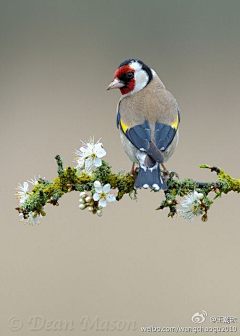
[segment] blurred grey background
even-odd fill
[[[179,147],[168,164],[169,169],[177,171],[181,178],[188,177],[204,181],[216,180],[216,174],[197,168],[204,163],[220,166],[233,176],[239,178],[240,70],[240,2],[236,0],[176,0],[122,1],[2,0],[0,4],[0,96],[1,198],[1,335],[54,335],[54,331],[64,335],[109,335],[141,335],[140,326],[197,326],[190,320],[193,314],[204,310],[209,314],[203,325],[220,326],[209,322],[210,316],[240,316],[239,273],[239,194],[230,194],[217,200],[210,210],[208,222],[204,223],[199,219],[190,224],[179,218],[169,219],[166,212],[155,211],[163,196],[143,190],[138,193],[138,202],[131,201],[127,196],[119,203],[109,204],[101,218],[78,209],[78,193],[72,193],[62,198],[58,208],[47,206],[47,216],[34,228],[20,222],[15,207],[14,189],[17,184],[40,174],[51,180],[57,175],[54,155],[61,154],[65,166],[73,164],[74,150],[80,146],[80,139],[86,140],[93,134],[97,140],[100,136],[107,152],[106,158],[117,172],[123,167],[130,170],[130,164],[120,144],[118,132],[115,125],[116,105],[120,95],[117,91],[109,92],[105,91],[118,65],[127,58],[139,58],[155,69],[166,86],[175,96],[181,109],[181,126]],[[105,320],[116,325],[110,331],[100,324]],[[61,329],[59,322],[73,320],[73,325]],[[38,316],[36,331],[31,330],[34,316]],[[127,330],[127,320],[136,323]]]

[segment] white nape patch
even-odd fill
[[[141,90],[147,85],[149,78],[148,74],[143,70],[141,69],[142,70],[135,71],[134,76],[135,82],[135,86],[133,91],[131,91],[131,95],[132,94]]]
[[[153,77],[157,76],[157,72],[156,74],[155,70],[151,69],[151,70]]]

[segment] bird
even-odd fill
[[[134,189],[149,188],[156,191],[163,190],[167,190],[167,179],[162,174],[159,166],[161,165],[163,170],[167,170],[165,164],[172,155],[177,147],[179,136],[180,110],[176,100],[172,94],[167,90],[156,72],[142,61],[138,59],[127,59],[119,65],[115,72],[113,81],[108,85],[107,90],[116,89],[120,89],[121,97],[117,105],[117,126],[120,131],[121,144],[132,163],[131,173],[135,178]],[[140,167],[135,169],[135,163]]]

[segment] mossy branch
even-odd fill
[[[102,165],[90,173],[80,171],[74,167],[63,168],[63,160],[58,154],[55,158],[58,166],[58,176],[52,181],[47,180],[40,178],[34,186],[31,192],[23,203],[19,205],[16,209],[22,215],[24,219],[28,219],[30,213],[33,218],[39,216],[45,216],[44,206],[48,203],[57,206],[59,205],[59,200],[63,195],[73,191],[85,192],[93,195],[95,191],[94,182],[98,181],[103,185],[110,184],[112,189],[117,191],[116,200],[120,201],[125,194],[128,194],[131,198],[136,199],[137,192],[134,188],[135,178],[129,173],[125,173],[122,171],[113,174],[111,166],[107,162],[102,160]],[[205,168],[217,173],[218,179],[213,182],[199,182],[189,178],[183,180],[179,180],[174,172],[163,171],[163,173],[168,175],[167,184],[168,189],[164,192],[165,198],[157,208],[156,210],[169,209],[168,217],[174,217],[178,212],[177,206],[179,203],[177,196],[183,197],[197,191],[201,196],[201,200],[196,203],[197,207],[191,209],[195,217],[200,214],[203,221],[207,220],[207,213],[214,200],[223,194],[227,194],[231,191],[240,193],[240,179],[236,179],[225,173],[223,170],[213,166],[201,165],[200,168]],[[93,214],[97,212],[97,202],[92,200],[91,206]],[[216,196],[212,199],[208,197],[211,192]]]

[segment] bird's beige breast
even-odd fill
[[[177,119],[178,112],[178,108],[177,103],[173,95],[157,82],[152,82],[142,90],[124,98],[120,101],[119,106],[122,121],[129,127],[142,124],[145,120],[149,121],[150,125],[155,125],[156,122],[172,125]]]

